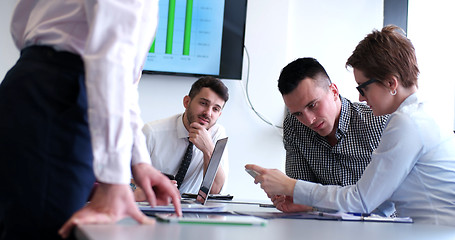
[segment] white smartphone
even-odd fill
[[[250,174],[253,178],[257,178],[255,177],[259,175],[260,174],[256,171],[251,169],[245,169],[246,172]]]

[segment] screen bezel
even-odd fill
[[[247,0],[225,0],[225,5],[223,21],[223,28],[221,50],[220,65],[219,74],[215,75],[211,74],[187,73],[153,70],[143,70],[143,73],[148,74],[174,75],[179,76],[189,76],[193,77],[212,76],[223,79],[242,80],[243,58],[246,20]]]

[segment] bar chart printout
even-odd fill
[[[153,71],[218,75],[220,66],[221,49],[224,9],[224,1],[220,0],[160,0],[159,5],[159,21],[155,38],[148,54],[144,69]]]

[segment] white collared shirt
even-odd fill
[[[417,223],[425,223],[455,226],[455,136],[449,131],[443,131],[431,116],[424,111],[425,105],[415,92],[405,100],[395,112],[391,114],[385,128],[378,148],[373,152],[371,161],[357,184],[345,187],[335,186],[325,186],[308,182],[298,181],[294,189],[294,202],[324,208],[354,212],[369,213],[386,200],[394,202],[398,216],[410,216]]]
[[[84,62],[88,103],[89,124],[91,135],[94,158],[94,169],[96,177],[100,182],[115,184],[125,184],[129,183],[131,176],[130,166],[141,162],[150,163],[141,129],[143,125],[139,111],[137,85],[140,76],[141,68],[155,32],[158,18],[158,0],[131,0],[127,1],[89,0],[20,0],[17,5],[12,19],[11,32],[16,46],[20,49],[34,45],[44,45],[51,46],[55,49],[67,51],[81,55]]]
[[[164,173],[176,176],[188,144],[188,138],[189,134],[183,123],[182,118],[183,114],[178,114],[167,118],[147,123],[142,129],[146,137],[147,146],[153,166],[157,169]],[[195,146],[193,146],[193,153],[191,162],[180,189],[180,193],[192,193],[197,194],[201,185],[203,177],[203,170],[204,166],[203,153]],[[214,143],[219,139],[226,137],[225,129],[219,124],[214,124],[209,130]],[[222,158],[220,167],[222,167],[226,176],[226,180],[223,189],[225,189],[228,175],[228,152],[226,147]]]

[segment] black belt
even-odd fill
[[[25,59],[32,58],[36,60],[37,57],[44,61],[52,62],[60,66],[72,68],[75,70],[84,71],[84,67],[82,59],[80,55],[66,51],[56,51],[53,47],[47,46],[39,46],[35,45],[31,46],[25,48],[21,50],[21,58]]]

